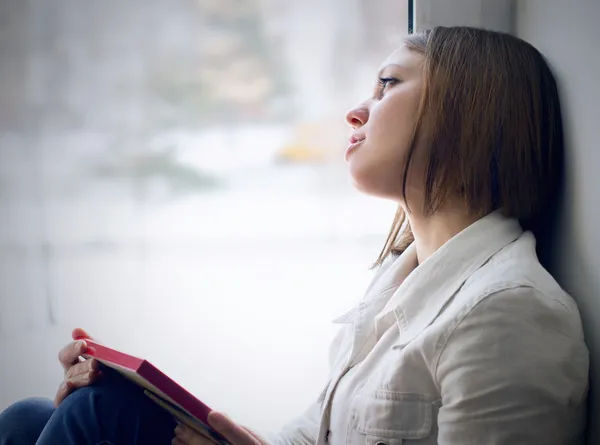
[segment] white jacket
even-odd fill
[[[331,345],[330,380],[314,405],[270,440],[271,445],[389,445],[416,444],[465,445],[536,444],[545,445],[582,443],[588,382],[589,359],[577,306],[540,264],[535,253],[535,240],[531,232],[524,232],[518,223],[495,212],[478,221],[454,237],[417,268],[414,243],[399,257],[387,260],[376,275],[360,305],[336,321],[345,324]]]

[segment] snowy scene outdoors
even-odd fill
[[[381,249],[395,210],[393,204],[364,196],[352,189],[343,160],[349,129],[343,119],[347,109],[370,94],[379,65],[407,32],[407,2],[395,0],[348,0],[145,0],[77,2],[66,0],[18,0],[1,2],[0,127],[0,354],[0,410],[24,396],[53,396],[63,374],[56,356],[74,327],[82,327],[104,343],[151,360],[206,403],[257,429],[274,430],[305,409],[326,382],[328,342],[339,328],[330,321],[353,306],[362,295],[372,273],[369,268]]]

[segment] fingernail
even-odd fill
[[[75,344],[76,349],[83,349],[85,346],[85,342],[82,340],[78,340]]]
[[[224,414],[214,411],[210,413],[208,418],[210,425],[214,427],[216,429],[220,429],[220,428],[223,424],[224,418]]]

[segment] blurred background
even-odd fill
[[[56,355],[69,340],[72,327],[83,327],[104,343],[151,360],[205,402],[256,429],[271,432],[304,410],[326,383],[328,345],[337,328],[330,321],[357,303],[371,277],[369,268],[379,252],[395,210],[393,204],[361,195],[352,188],[342,158],[349,132],[343,118],[347,109],[370,94],[379,65],[408,32],[408,0],[261,0],[1,0],[0,5],[0,349],[0,410],[24,396],[53,396],[63,376]]]

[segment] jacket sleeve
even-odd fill
[[[519,287],[495,293],[482,300],[456,323],[454,330],[449,333],[439,354],[435,373],[442,397],[438,418],[438,444],[443,445],[464,445],[537,444],[554,445],[575,443],[586,427],[583,423],[588,381],[588,351],[584,343],[578,310],[528,287]]]

